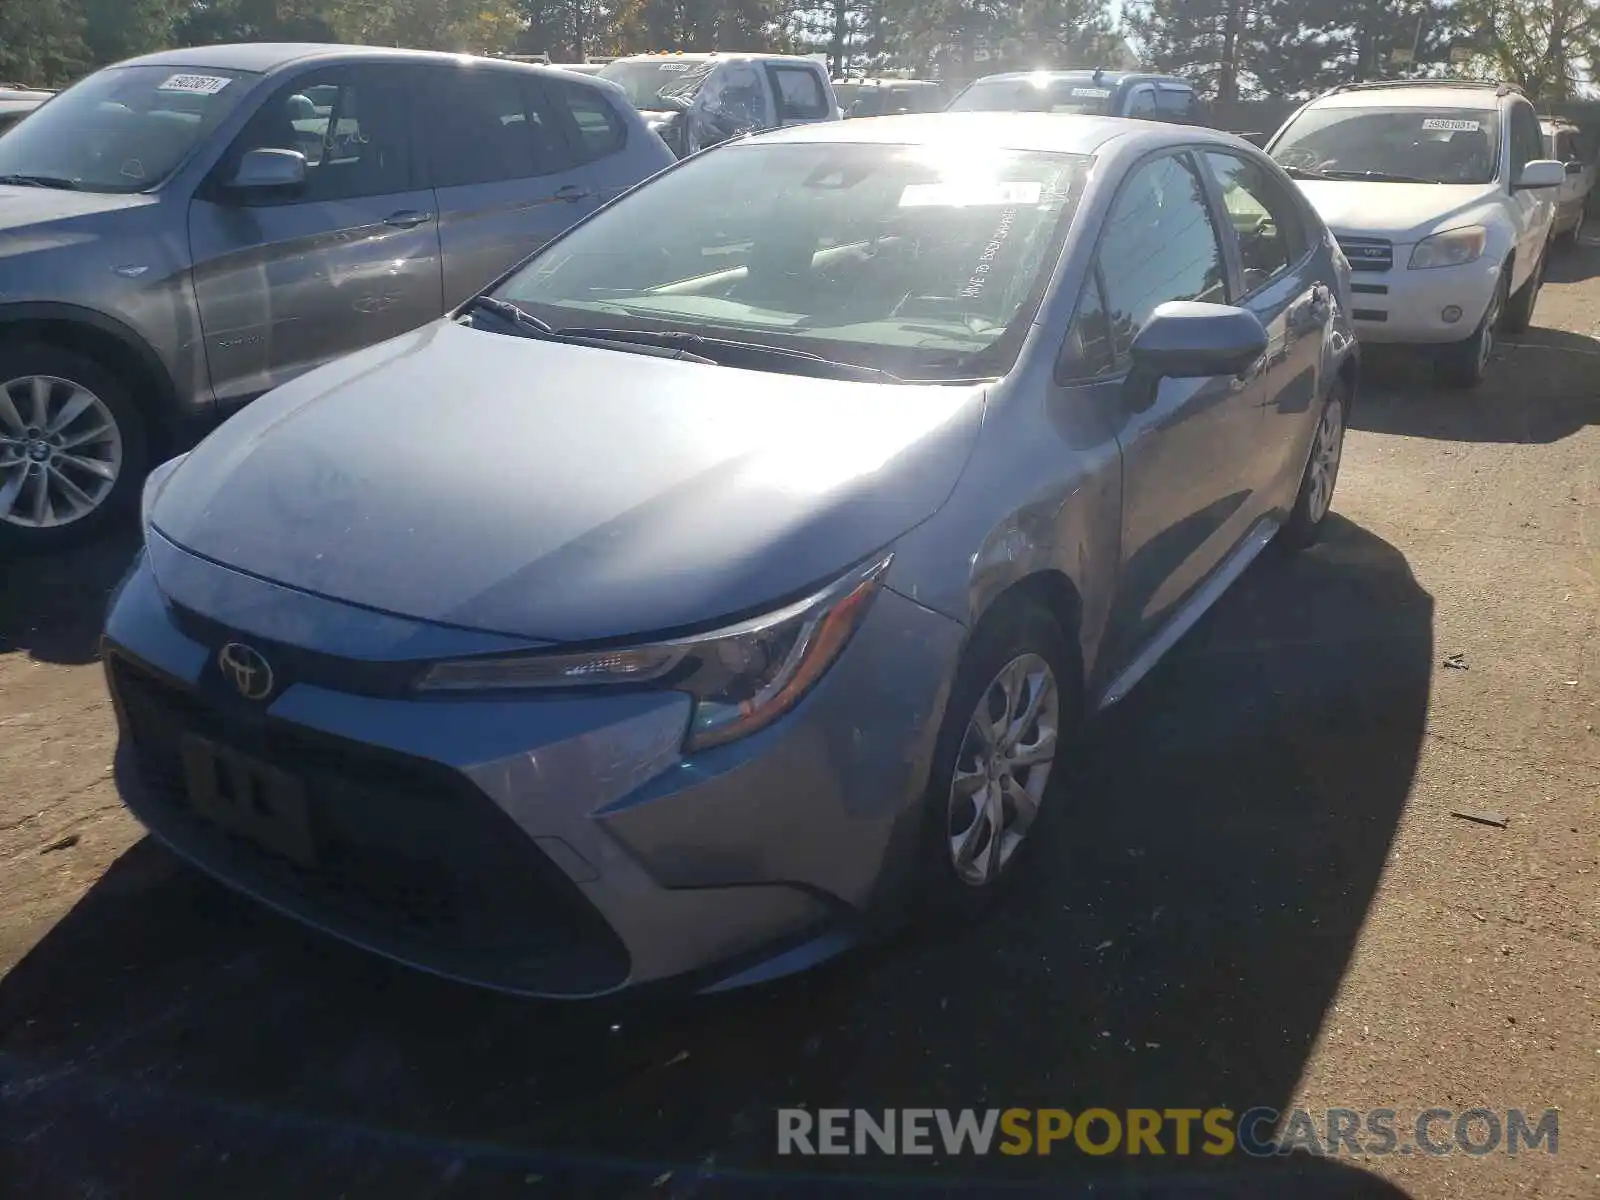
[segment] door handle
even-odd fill
[[[384,219],[384,224],[394,227],[408,229],[417,227],[433,219],[432,213],[409,210],[405,210],[392,214]]]
[[[567,185],[558,189],[555,193],[556,198],[568,203],[577,203],[592,198],[595,193],[591,190],[577,185]]]

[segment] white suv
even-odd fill
[[[1532,105],[1510,85],[1407,81],[1348,85],[1312,100],[1293,114],[1268,144],[1268,152],[1294,177],[1337,239],[1354,271],[1352,318],[1359,338],[1370,343],[1398,343],[1430,346],[1441,378],[1454,386],[1473,387],[1482,379],[1499,325],[1518,332],[1530,323],[1551,239],[1556,192],[1565,179],[1564,164],[1546,159],[1539,119]]]

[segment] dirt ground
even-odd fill
[[[94,654],[100,610],[133,549],[126,540],[0,567],[0,1174],[7,1196],[163,1197],[777,1194],[778,1188],[881,1191],[928,1179],[1039,1182],[1115,1195],[1154,1179],[1162,1194],[1597,1197],[1600,1183],[1600,244],[1554,265],[1533,330],[1501,348],[1491,384],[1472,396],[1440,393],[1405,359],[1375,363],[1349,438],[1331,531],[1322,547],[1292,562],[1261,562],[1126,703],[1092,730],[1069,779],[1075,818],[1059,826],[1051,864],[981,926],[874,947],[812,976],[714,1000],[577,1008],[524,1003],[454,987],[349,951],[234,898],[144,840],[108,781],[114,723]],[[1559,1109],[1559,1153],[1238,1160],[1090,1158],[778,1160],[774,1109],[783,1107],[1152,1106]],[[1451,815],[1461,807],[1504,814],[1504,829]]]

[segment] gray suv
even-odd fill
[[[61,94],[0,139],[0,552],[51,546],[91,530],[135,497],[144,468],[178,450],[235,408],[321,363],[415,328],[460,303],[563,229],[675,159],[614,86],[550,68],[461,56],[353,47],[259,44],[174,50],[100,70]]]

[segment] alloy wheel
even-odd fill
[[[1315,435],[1309,469],[1310,491],[1307,500],[1307,515],[1312,523],[1321,521],[1330,508],[1340,465],[1344,432],[1344,411],[1342,402],[1335,397],[1326,404]]]
[[[94,392],[70,380],[48,375],[29,375],[0,384],[0,522],[30,528],[56,527],[74,523],[98,509],[113,489],[121,471],[123,456],[121,434],[111,409]]]
[[[978,888],[993,882],[1008,865],[1037,819],[1054,762],[1060,734],[1060,692],[1053,670],[1041,655],[1026,652],[1006,663],[984,690],[966,728],[950,785],[947,815],[947,835],[951,862],[961,882]]]

